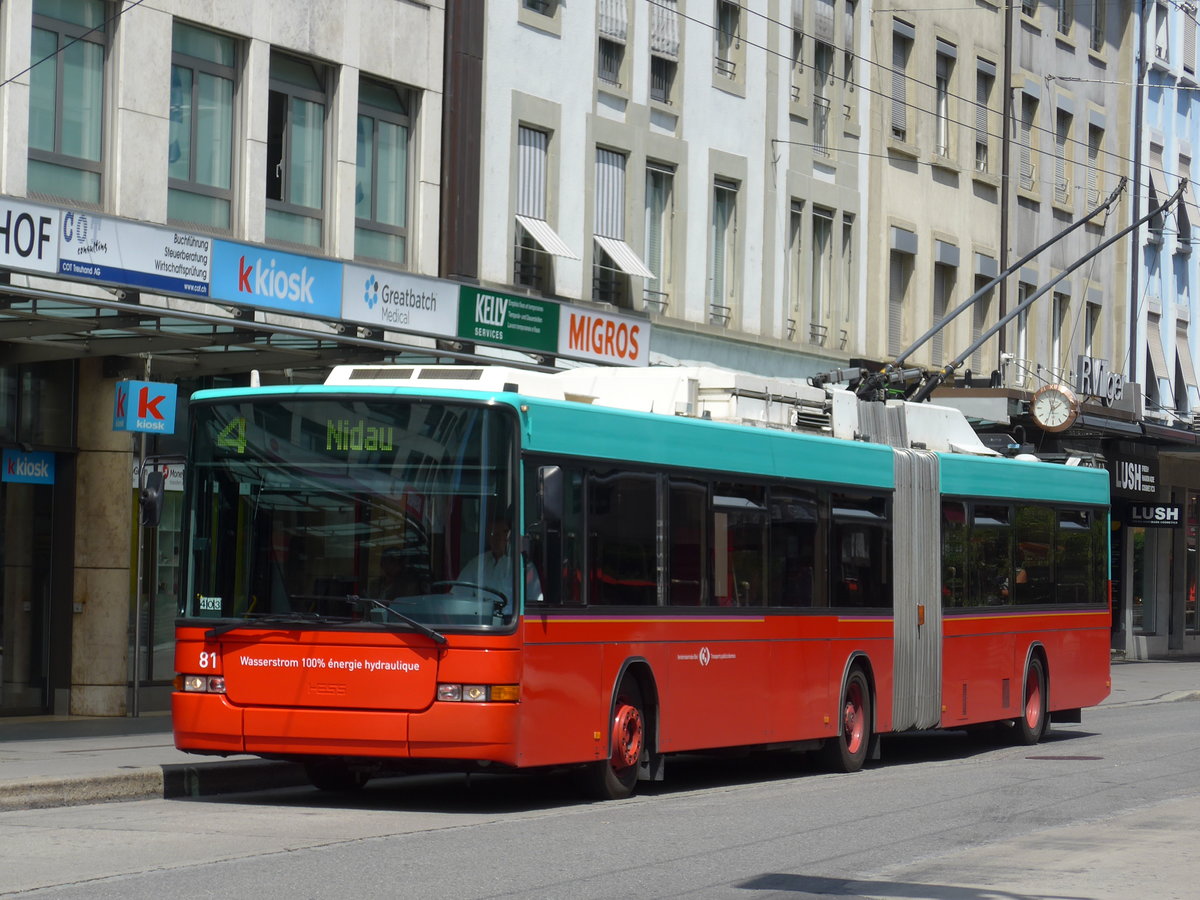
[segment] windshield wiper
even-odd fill
[[[369,604],[384,611],[409,626],[417,632],[431,639],[440,645],[447,642],[446,636],[421,622],[396,610],[381,600],[357,595],[346,595],[346,601],[353,603]]]
[[[261,616],[247,617],[213,627],[205,633],[205,637],[210,639],[240,628],[260,625],[281,624],[344,624],[354,621],[348,617],[325,616],[318,613],[289,612],[265,614]]]

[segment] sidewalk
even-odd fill
[[[194,755],[175,750],[168,713],[148,713],[136,718],[33,717],[0,719],[0,810],[66,806],[105,801],[207,795],[308,783],[301,769],[295,765],[243,756],[225,758]],[[1118,706],[1200,699],[1200,660],[1113,662],[1113,691],[1101,706]]]

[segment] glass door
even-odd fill
[[[0,714],[43,713],[47,708],[48,659],[53,493],[53,485],[0,483],[0,508],[4,511],[0,535],[0,697]]]

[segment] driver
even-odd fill
[[[487,549],[465,565],[456,580],[494,591],[503,597],[505,602],[504,614],[511,614],[511,596],[513,577],[513,569],[510,547],[511,524],[507,517],[500,514],[489,521],[486,534]]]

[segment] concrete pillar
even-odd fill
[[[133,459],[131,434],[112,430],[112,410],[116,379],[105,377],[101,359],[85,359],[80,362],[78,393],[78,458],[77,467],[74,585],[70,711],[71,715],[118,716],[126,714],[132,600],[131,581],[131,523],[133,519],[132,465]]]

